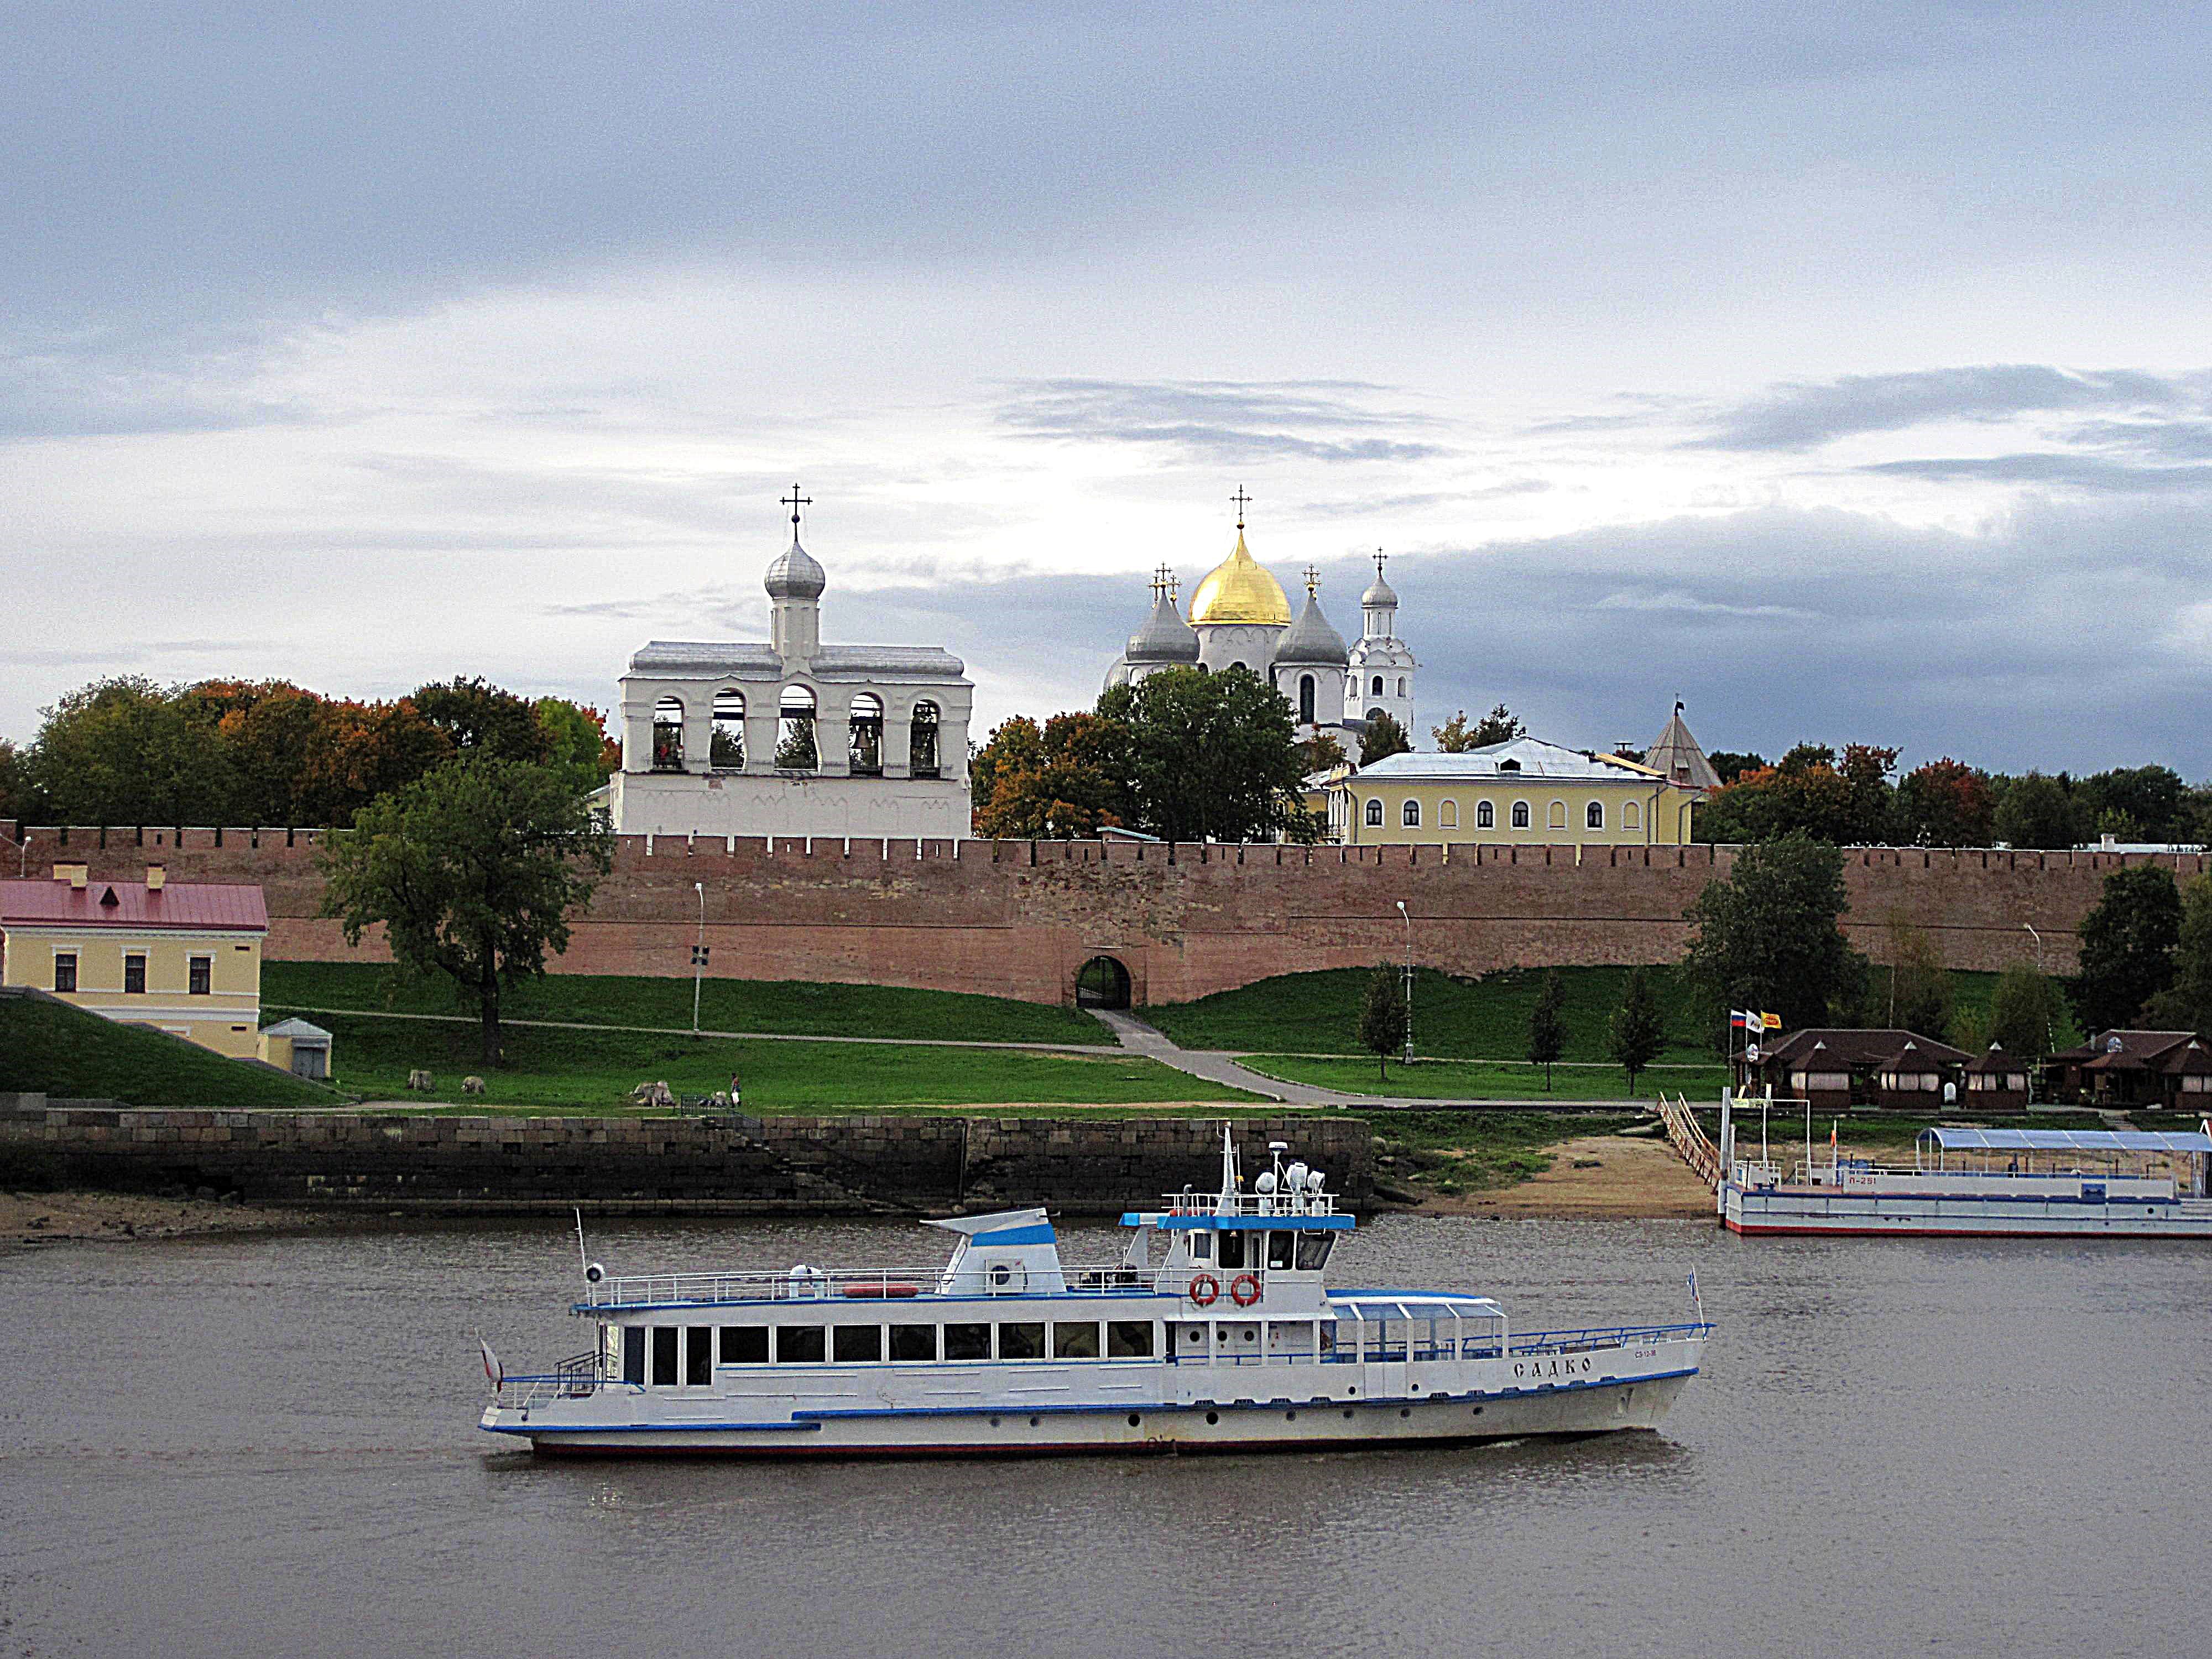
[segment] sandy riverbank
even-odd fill
[[[1665,1141],[1603,1135],[1575,1138],[1549,1149],[1554,1158],[1551,1170],[1510,1188],[1428,1198],[1420,1206],[1421,1212],[1531,1218],[1710,1218],[1714,1213],[1713,1194]]]
[[[40,1193],[0,1192],[0,1247],[87,1240],[158,1239],[207,1235],[298,1230],[328,1226],[343,1218],[305,1211],[127,1194],[80,1192]]]

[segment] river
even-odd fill
[[[1681,1316],[1691,1268],[1720,1331],[1662,1432],[1437,1451],[953,1463],[538,1462],[477,1431],[479,1328],[519,1370],[586,1346],[563,1310],[576,1285],[574,1241],[554,1223],[46,1249],[0,1257],[0,1307],[15,1352],[0,1419],[0,1655],[219,1656],[495,1654],[1133,1656],[1190,1652],[1579,1655],[2128,1655],[2198,1650],[2211,1552],[2203,1492],[2212,1420],[2212,1249],[2181,1243],[1739,1240],[1697,1223],[1486,1222],[1390,1216],[1362,1228],[1337,1255],[1339,1283],[1433,1284],[1498,1293],[1523,1328]],[[866,1223],[625,1224],[600,1228],[592,1251],[618,1267],[936,1259],[919,1230]]]

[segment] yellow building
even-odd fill
[[[148,1024],[231,1057],[257,1055],[261,951],[269,924],[259,886],[167,883],[161,866],[150,866],[144,883],[90,879],[84,864],[56,864],[51,881],[0,881],[0,985],[40,988],[109,1018]]]
[[[1401,753],[1362,769],[1339,783],[1332,821],[1341,821],[1345,843],[1508,843],[1596,846],[1683,844],[1690,841],[1691,808],[1701,792],[1650,768],[1614,756],[1585,753],[1525,737],[1463,753]]]

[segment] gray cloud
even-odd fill
[[[1285,459],[1324,461],[1410,461],[1446,454],[1438,444],[1402,437],[1352,435],[1376,429],[1400,432],[1432,428],[1437,422],[1417,412],[1373,408],[1363,398],[1389,389],[1357,382],[1133,382],[1056,379],[1027,385],[998,411],[1000,424],[1030,437],[1166,446],[1191,459],[1216,465]]]
[[[2167,378],[2128,370],[2075,372],[2045,365],[2014,363],[1845,377],[1828,382],[1784,384],[1713,418],[1712,429],[1685,447],[1744,451],[1805,450],[1848,435],[1899,430],[1939,421],[1999,421],[2040,412],[2197,408],[2203,399],[2206,377]]]
[[[1934,482],[1987,482],[2043,485],[2139,495],[2212,489],[2212,465],[2142,465],[2108,458],[2062,453],[2036,452],[1977,458],[1936,458],[1907,459],[1869,465],[1858,470],[1870,473],[1918,478]]]

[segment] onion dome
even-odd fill
[[[1400,599],[1384,579],[1378,562],[1377,574],[1375,580],[1361,596],[1362,609],[1397,608]]]
[[[1310,592],[1304,609],[1293,624],[1279,638],[1272,659],[1278,665],[1322,665],[1343,668],[1348,665],[1349,654],[1344,640],[1322,615],[1316,596]]]
[[[1291,621],[1288,601],[1281,585],[1249,553],[1241,528],[1230,556],[1200,581],[1190,605],[1189,622],[1194,627],[1212,624],[1253,624],[1286,627]]]
[[[1129,639],[1125,660],[1131,665],[1196,664],[1200,653],[1200,641],[1193,629],[1184,622],[1164,586],[1146,623]]]
[[[764,586],[771,599],[817,600],[826,587],[826,574],[820,563],[804,550],[795,535],[791,547],[770,563],[764,579]]]

